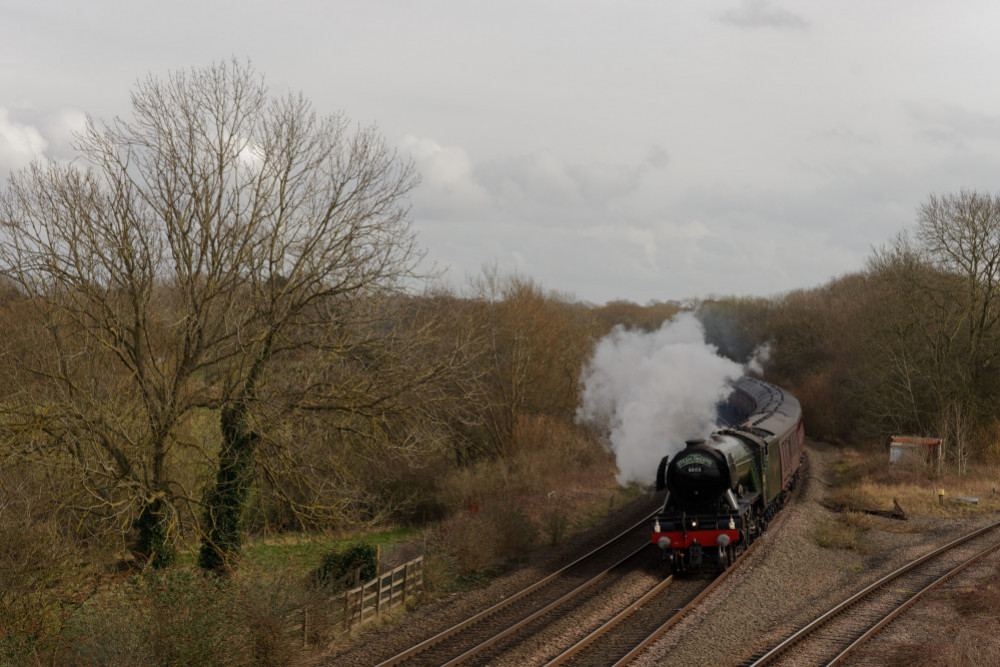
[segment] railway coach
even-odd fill
[[[655,517],[651,539],[660,549],[672,572],[681,572],[701,567],[705,562],[713,562],[723,570],[761,534],[789,495],[800,467],[804,443],[804,432],[800,406],[797,400],[783,389],[755,378],[743,377],[734,383],[732,393],[718,408],[719,428],[704,439],[691,440],[672,458],[664,457],[657,468],[657,490],[667,489],[662,509]]]

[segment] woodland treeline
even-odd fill
[[[195,553],[202,570],[233,573],[248,535],[339,530],[382,522],[425,525],[462,515],[438,536],[462,571],[482,569],[534,545],[539,519],[510,499],[610,479],[613,465],[598,433],[575,422],[581,373],[596,341],[617,325],[653,331],[680,310],[695,310],[720,353],[744,363],[765,342],[772,350],[764,376],[800,397],[809,434],[836,442],[876,446],[893,432],[944,436],[950,461],[961,470],[973,459],[996,457],[1000,390],[1000,196],[969,191],[930,197],[918,208],[913,226],[871,256],[868,266],[821,287],[770,298],[716,298],[695,302],[589,304],[549,291],[529,278],[486,268],[463,289],[435,288],[409,224],[407,198],[419,176],[372,128],[353,128],[343,116],[320,117],[299,94],[273,98],[253,68],[236,62],[141,81],[132,95],[132,116],[104,122],[92,118],[78,140],[79,159],[72,164],[38,163],[11,176],[0,197],[0,648],[28,656],[54,625],[68,572],[101,572],[113,566],[169,568],[180,553]],[[564,531],[566,517],[550,512],[545,520],[553,543]]]
[[[758,341],[774,341],[774,354],[766,372],[770,379],[792,390],[802,401],[810,434],[836,442],[880,446],[893,434],[917,434],[944,438],[947,458],[962,473],[971,459],[994,460],[1000,453],[1000,366],[1000,195],[964,190],[954,193],[930,196],[916,210],[914,224],[872,254],[864,270],[838,278],[819,288],[796,291],[775,299],[723,299],[703,304],[701,313],[711,339],[726,353],[738,358]]]

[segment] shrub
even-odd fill
[[[300,606],[298,590],[287,582],[271,581],[260,584],[188,570],[171,569],[147,572],[103,590],[73,612],[64,625],[62,647],[52,662],[66,664],[134,665],[268,665],[289,664],[299,655],[296,640],[291,635],[288,619]]]
[[[300,655],[302,638],[296,631],[304,609],[311,616],[310,624],[325,628],[330,624],[326,620],[330,609],[315,610],[314,600],[300,583],[286,578],[276,578],[250,583],[240,588],[240,601],[242,608],[241,624],[249,641],[249,649],[252,656],[252,664],[271,666],[293,664]]]
[[[483,508],[475,507],[475,511],[467,511],[442,524],[429,537],[430,546],[445,557],[446,561],[453,564],[461,577],[496,569],[515,561],[521,560],[538,544],[539,530],[523,510],[509,503],[492,502]]]
[[[130,579],[123,587],[92,599],[71,618],[66,629],[69,662],[109,665],[142,664],[219,664],[249,661],[250,654],[236,623],[241,609],[227,579],[183,570],[147,573]]]
[[[447,562],[453,563],[458,575],[464,575],[489,569],[494,566],[492,539],[488,527],[478,515],[463,514],[441,525],[430,538],[430,542],[445,558]]]
[[[564,512],[558,510],[554,510],[546,513],[544,526],[548,541],[550,546],[555,546],[562,542],[566,535],[569,527],[569,520]]]
[[[335,591],[343,588],[345,584],[352,583],[356,580],[364,582],[372,579],[378,575],[379,556],[377,547],[364,543],[356,543],[343,549],[329,552],[322,557],[320,565],[311,574],[311,578],[315,583]]]
[[[537,545],[539,531],[525,512],[518,507],[507,503],[500,503],[489,506],[483,513],[482,519],[490,528],[493,540],[493,554],[502,562],[516,561],[521,560]]]
[[[63,534],[53,496],[38,486],[28,470],[9,465],[0,475],[0,665],[36,663],[38,654],[47,652],[48,641],[56,630],[61,606],[84,586],[86,569],[79,564],[84,556],[79,545]]]
[[[424,590],[429,594],[441,594],[451,592],[458,588],[460,575],[459,568],[453,557],[439,544],[429,543],[425,556],[423,574],[423,582]]]

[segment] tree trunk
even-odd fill
[[[221,418],[222,444],[216,483],[206,500],[206,506],[203,521],[203,534],[199,557],[199,565],[204,569],[222,572],[233,570],[236,566],[242,544],[244,508],[249,494],[254,451],[260,436],[249,427],[249,409],[244,401],[238,401],[234,404],[223,408]]]
[[[138,534],[133,550],[134,554],[140,559],[158,569],[172,565],[176,559],[176,550],[170,535],[174,518],[169,506],[161,497],[155,497],[146,504],[134,524]]]

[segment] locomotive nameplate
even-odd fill
[[[687,467],[693,465],[705,466],[711,468],[714,464],[710,458],[704,455],[695,453],[696,454],[690,454],[679,460],[676,464],[679,467]]]

